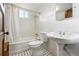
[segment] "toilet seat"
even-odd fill
[[[29,42],[28,45],[30,45],[30,47],[36,47],[40,46],[43,42],[43,41],[36,40],[36,41]]]

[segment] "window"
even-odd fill
[[[20,9],[22,10],[19,10],[19,18],[28,18],[28,12],[24,10]]]

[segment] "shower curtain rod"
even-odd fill
[[[35,13],[39,13],[39,12],[32,10],[21,7],[10,3],[5,3],[11,5],[12,5],[19,8],[23,9],[27,11],[30,11]]]

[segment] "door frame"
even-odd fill
[[[4,11],[3,13],[2,7],[5,7],[3,5],[5,4],[1,5],[0,4],[0,9],[2,16],[2,30],[3,34],[2,37],[3,35],[2,44],[2,56],[4,56],[4,45],[5,40],[5,36],[4,32],[5,34],[4,22]]]

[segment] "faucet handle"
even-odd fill
[[[60,31],[59,34],[62,34]]]
[[[59,32],[59,34],[65,35],[65,32]]]
[[[65,35],[65,32],[63,32],[63,35]]]

